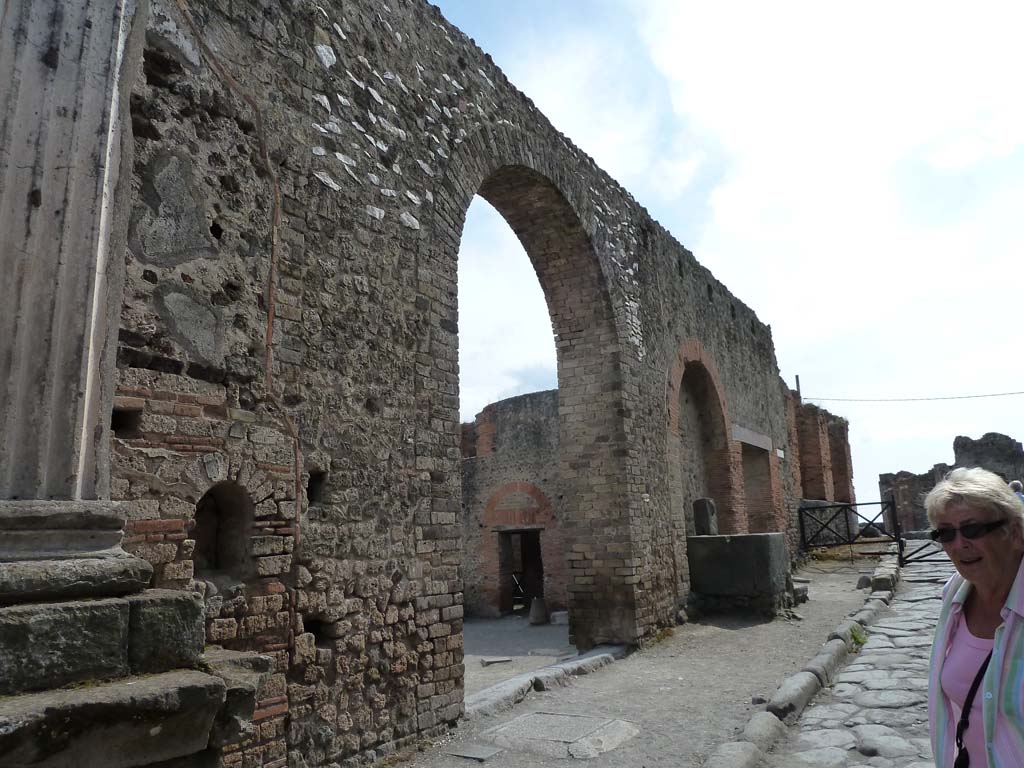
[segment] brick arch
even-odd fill
[[[567,578],[567,564],[564,537],[551,502],[540,488],[528,482],[519,481],[500,485],[488,499],[481,517],[481,524],[484,529],[482,540],[484,549],[480,560],[484,576],[484,596],[496,609],[498,605],[499,577],[499,537],[495,527],[543,526],[540,538],[545,577],[545,597],[549,610],[564,610],[568,603]],[[522,505],[514,503],[516,496],[526,496],[530,503]],[[511,499],[514,504],[506,504]]]
[[[702,405],[711,430],[711,444],[704,457],[707,467],[707,483],[709,495],[716,500],[720,533],[743,533],[747,532],[740,444],[731,439],[731,421],[721,376],[715,360],[698,339],[691,338],[681,342],[669,371],[666,387],[666,397],[668,420],[668,441],[679,441],[682,437],[680,407],[680,398],[683,393],[684,378],[695,377],[698,384],[704,386],[705,394]],[[670,443],[668,452],[670,457],[675,456]],[[682,499],[673,499],[674,504],[682,503]]]
[[[580,648],[607,641],[630,642],[637,638],[635,573],[626,574],[627,567],[600,567],[584,577],[592,561],[622,560],[622,543],[629,540],[629,499],[627,495],[627,412],[623,397],[624,322],[616,311],[605,273],[586,228],[589,193],[565,162],[565,147],[540,147],[514,130],[482,128],[455,149],[435,202],[433,268],[445,276],[441,292],[452,306],[457,305],[456,264],[466,212],[477,192],[503,216],[522,244],[535,269],[546,301],[556,340],[559,394],[559,477],[564,481],[565,501],[559,515],[566,541],[585,545],[584,557],[569,578],[585,588],[573,591],[570,603],[572,632]],[[457,361],[457,338],[450,339],[452,357]],[[613,557],[608,547],[619,548]]]

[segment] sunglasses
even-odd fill
[[[1008,523],[1006,519],[983,523],[967,523],[959,528],[951,527],[944,527],[930,530],[929,534],[932,540],[945,544],[953,542],[958,531],[962,538],[970,540],[978,539]]]

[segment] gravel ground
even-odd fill
[[[701,766],[716,745],[733,737],[758,707],[751,704],[752,695],[770,697],[781,680],[801,667],[817,653],[828,634],[846,615],[862,606],[867,592],[855,589],[858,576],[874,569],[873,561],[861,560],[854,564],[847,561],[823,561],[802,570],[796,575],[810,579],[809,601],[796,609],[802,620],[780,618],[768,623],[725,617],[712,617],[677,628],[670,637],[617,663],[553,691],[535,692],[513,710],[473,722],[466,722],[424,751],[414,755],[404,764],[426,768],[464,768],[473,762],[443,753],[454,742],[488,744],[483,732],[531,711],[594,715],[625,720],[639,727],[640,734],[615,749],[588,760],[592,768]],[[564,761],[508,748],[486,762],[490,767],[505,768],[560,764]],[[467,663],[467,679],[477,676]]]

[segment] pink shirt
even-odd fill
[[[977,672],[994,645],[994,640],[975,637],[970,631],[961,613],[954,628],[948,653],[941,670],[941,683],[942,691],[952,704],[954,723],[958,722],[966,699]],[[964,734],[964,745],[969,754],[972,768],[988,768],[984,734],[982,705],[983,697],[980,685],[972,704],[969,720],[969,725]]]

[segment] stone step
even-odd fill
[[[48,689],[79,682],[114,679],[132,674],[157,673],[175,669],[196,667],[205,641],[203,602],[196,593],[170,590],[149,590],[132,596],[74,602],[38,603],[0,607],[0,691],[0,695]]]
[[[130,768],[191,755],[206,748],[215,716],[225,700],[225,682],[217,677],[193,670],[180,670],[84,687],[0,698],[0,764],[6,768],[84,768],[91,765],[109,768]]]
[[[120,548],[125,517],[119,504],[108,501],[60,501],[18,500],[0,502],[0,561],[47,560],[84,557],[116,557],[124,554]]]
[[[121,530],[126,520],[122,505],[117,502],[105,501],[43,500],[2,500],[0,504],[0,530],[35,530],[58,529],[101,530]]]
[[[152,575],[152,567],[146,560],[125,554],[117,557],[52,560],[26,560],[11,562],[0,562],[0,605],[74,599],[86,597],[93,598],[119,596],[139,592],[146,588]]]

